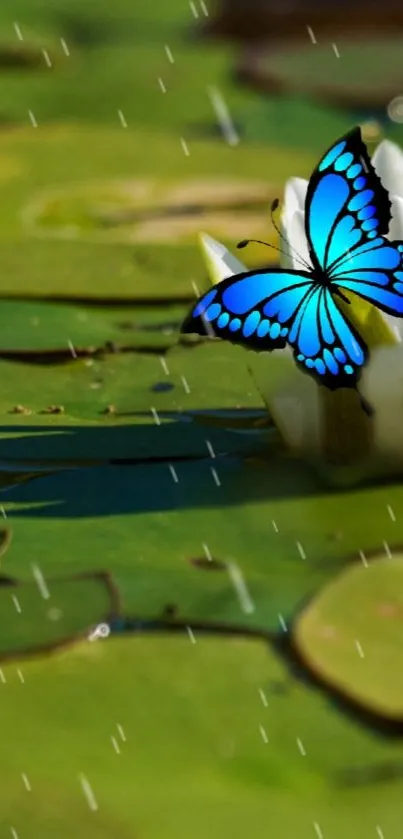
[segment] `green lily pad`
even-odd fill
[[[265,609],[269,595],[264,576],[256,573],[244,575],[232,559],[215,564],[206,545],[199,550],[203,557],[189,557],[178,566],[167,567],[141,562],[136,564],[130,595],[130,611],[124,623],[129,630],[130,621],[167,621],[173,609],[175,621],[195,626],[202,622],[211,632],[225,630],[241,635],[243,631],[269,636],[266,626]],[[0,577],[0,615],[4,611],[3,636],[0,631],[0,657],[16,651],[26,651],[41,647],[47,643],[56,645],[72,635],[76,636],[80,631],[70,625],[85,600],[82,594],[87,584],[92,605],[96,611],[97,598],[91,597],[90,583],[101,584],[109,595],[109,603],[97,620],[109,621],[109,616],[116,616],[120,609],[120,596],[109,576],[90,572],[89,578],[47,579],[44,584],[50,599],[42,601],[37,586],[28,582],[20,583],[12,578]],[[10,548],[12,530],[3,530],[1,534],[0,555],[5,555]],[[14,565],[12,553],[1,561],[9,572]],[[32,633],[32,627],[36,620],[41,626],[41,633]],[[98,621],[92,620],[84,624],[87,628]],[[56,622],[57,632],[52,630],[52,621]],[[66,556],[67,566],[72,559]],[[18,621],[15,615],[24,615]]]
[[[120,459],[196,456],[210,457],[226,451],[253,451],[261,445],[268,446],[270,432],[264,429],[231,429],[231,416],[241,419],[257,408],[262,418],[268,416],[245,367],[242,353],[218,341],[191,348],[175,348],[162,359],[153,355],[113,355],[97,361],[76,359],[57,368],[0,361],[2,384],[0,399],[0,458],[20,459],[33,461]],[[220,426],[209,423],[219,419]],[[225,420],[228,408],[232,412]]]
[[[22,248],[20,240],[2,242],[2,268],[0,280],[0,295],[12,297],[32,297],[65,300],[103,301],[194,300],[196,294],[191,279],[199,283],[203,274],[197,247],[168,245],[124,245],[38,239],[26,239]]]
[[[334,789],[330,800],[323,787],[336,764],[368,753],[365,735],[330,717],[328,709],[304,689],[292,686],[292,699],[275,690],[285,682],[284,668],[262,643],[195,638],[194,644],[185,633],[183,638],[146,638],[98,641],[73,648],[65,655],[18,664],[26,683],[22,685],[15,665],[2,667],[6,684],[1,686],[0,707],[5,732],[3,766],[8,781],[0,790],[3,820],[36,837],[49,825],[63,838],[72,830],[83,831],[88,839],[106,838],[111,831],[129,837],[138,826],[155,839],[174,839],[192,825],[193,839],[205,839],[207,801],[209,839],[232,835],[238,839],[252,830],[257,839],[265,839],[269,819],[277,839],[298,835],[299,839],[312,838],[312,811],[318,824],[328,824],[348,839],[363,839],[373,816],[372,809],[356,832],[347,828],[352,815],[347,794]],[[398,813],[398,794],[380,799]],[[364,807],[368,792],[355,791],[356,806]],[[19,767],[32,786],[32,793],[27,794]],[[305,759],[298,748],[297,737],[308,750]],[[327,748],[323,748],[318,732],[326,736]],[[31,751],[29,746],[40,742],[43,749]],[[15,806],[17,800],[25,802],[16,815]],[[377,754],[379,747],[374,743],[369,753]],[[167,754],[170,758],[170,773],[166,766]],[[312,804],[312,784],[315,790],[315,800]]]
[[[0,643],[0,659],[32,653],[44,652],[56,647],[87,636],[92,628],[102,622],[108,621],[116,611],[117,599],[107,575],[90,576],[86,578],[46,580],[44,591],[48,596],[44,598],[35,582],[7,586],[0,588],[0,614],[1,618]]]
[[[355,39],[347,37],[337,37],[336,53],[328,43],[319,43],[312,47],[308,40],[306,44],[293,46],[268,56],[267,63],[269,70],[284,81],[294,90],[327,94],[329,102],[351,104],[385,105],[390,99],[400,94],[401,74],[400,41],[398,37],[389,37]],[[378,71],[380,66],[385,66],[387,72],[380,74]]]
[[[93,352],[109,343],[118,348],[151,349],[161,352],[177,342],[180,325],[186,314],[186,307],[170,306],[166,307],[136,308],[131,307],[110,309],[47,303],[4,300],[0,307],[0,354],[53,353],[70,356],[84,352]]]
[[[401,581],[403,576],[403,554],[392,549],[393,557],[374,556],[368,566],[359,563],[348,569],[320,592],[298,619],[295,630],[296,643],[306,663],[324,682],[336,688],[339,692],[378,714],[389,718],[403,719],[403,711],[401,669],[400,665],[403,636],[401,617],[403,610],[403,601]]]
[[[153,416],[152,405],[156,410],[181,412],[216,409],[262,407],[262,403],[245,366],[243,351],[216,341],[192,348],[179,347],[166,354],[162,362],[158,355],[122,354],[94,360],[74,360],[55,369],[44,366],[32,366],[4,361],[0,365],[3,375],[3,385],[0,397],[0,414],[10,422],[25,425],[33,422],[32,416],[42,415],[48,405],[64,405],[64,417],[57,416],[51,422],[65,425],[66,419],[98,422],[108,405],[113,404],[117,418],[125,421],[138,411],[146,412]],[[31,413],[31,418],[12,413],[15,404],[25,406]]]

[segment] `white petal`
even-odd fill
[[[392,194],[390,198],[392,202],[392,217],[389,229],[389,233],[387,238],[391,241],[403,241],[403,198]],[[383,318],[393,332],[398,341],[401,342],[403,338],[403,318],[396,318],[379,310],[379,313]]]
[[[372,158],[372,163],[384,186],[388,192],[403,196],[403,153],[399,146],[388,140],[384,140],[378,146]]]
[[[403,462],[403,424],[401,420],[403,408],[403,346],[399,345],[395,347],[382,347],[372,351],[368,366],[364,369],[359,388],[360,392],[374,409],[373,425],[374,429],[374,442],[379,455],[387,456],[396,461],[396,467],[401,466]]]
[[[308,181],[300,178],[290,178],[285,185],[284,198],[284,207],[283,212],[287,221],[289,217],[293,215],[295,211],[300,210],[304,212],[306,196],[308,185]]]
[[[293,359],[291,350],[289,346],[284,350],[271,353],[249,353],[251,360],[247,363],[257,387],[281,436],[287,447],[303,452],[319,452],[321,443],[320,390],[312,378],[298,369]]]
[[[203,232],[200,236],[200,242],[202,251],[210,279],[214,285],[229,277],[248,270],[245,265],[234,256],[225,246],[208,235]]]
[[[390,225],[388,238],[392,241],[403,241],[403,196],[391,194],[390,199],[392,202],[392,217]]]
[[[289,252],[289,257],[284,257],[282,264],[286,267],[292,268],[295,270],[307,270],[307,265],[302,264],[305,262],[311,268],[311,263],[309,255],[308,245],[305,233],[304,220],[304,213],[300,210],[296,210],[292,216],[288,218],[285,224],[283,220],[283,228],[284,234],[289,244],[288,248],[285,242],[280,243],[281,247]]]

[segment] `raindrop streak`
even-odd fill
[[[312,28],[309,26],[307,26],[307,31],[311,40],[313,44],[317,44],[317,41],[314,33]]]
[[[200,6],[203,13],[207,18],[209,16],[209,12],[205,2],[203,1],[205,0],[200,0]]]
[[[187,630],[191,643],[195,644],[196,642],[196,640],[193,633],[191,628],[189,627],[191,626],[187,626]]]
[[[306,756],[306,752],[304,746],[302,742],[298,737],[297,740],[297,745],[300,752],[302,756]]]
[[[202,313],[201,318],[207,336],[211,338],[215,338],[216,336],[213,328],[211,323],[205,318],[203,314]]]
[[[242,574],[236,563],[230,562],[227,566],[228,573],[239,599],[242,610],[247,614],[252,614],[255,610],[255,606],[251,598]]]
[[[17,36],[20,41],[24,40],[23,39],[23,36],[19,25],[17,22],[14,22],[14,28]]]
[[[216,471],[213,467],[211,467],[211,471],[213,478],[215,482],[218,487],[221,486],[221,482],[219,477]]]
[[[157,426],[161,425],[161,421],[160,420],[157,412],[155,408],[153,407],[151,407],[151,412],[155,422]]]
[[[97,811],[99,808],[92,789],[88,781],[82,773],[79,777],[83,791],[88,803],[89,807],[92,811]]]
[[[17,669],[17,671],[19,678],[21,682],[21,683],[25,683],[25,680],[22,671],[19,669]]]
[[[321,829],[318,823],[316,822],[314,822],[313,826],[315,831],[318,838],[319,839],[323,839],[323,834]]]
[[[368,562],[365,555],[363,551],[361,551],[360,550],[359,555],[364,566],[364,567],[368,568]]]
[[[17,612],[20,613],[21,613],[21,606],[19,602],[17,597],[14,595],[12,595],[12,598]]]
[[[281,627],[284,632],[287,632],[287,626],[285,621],[282,615],[280,613],[278,616]]]
[[[181,376],[181,380],[185,391],[185,393],[189,394],[191,392],[190,389],[190,388],[186,379],[184,376]]]
[[[296,544],[298,551],[302,559],[304,560],[306,559],[306,555],[303,547],[300,542],[297,541]]]
[[[332,44],[333,50],[337,58],[340,58],[340,54],[336,44],[334,43]]]
[[[388,544],[385,540],[383,543],[383,545],[385,552],[387,558],[390,559],[392,558],[392,553]]]
[[[179,483],[179,479],[176,471],[173,465],[171,464],[169,464],[169,469],[173,479],[175,483]]]
[[[29,781],[25,773],[22,773],[21,777],[25,787],[28,790],[26,791],[31,791],[31,786]]]
[[[19,839],[18,835],[14,827],[10,827],[11,834],[13,838],[14,839]]]
[[[117,754],[121,754],[120,749],[115,737],[113,736],[111,736],[111,741],[114,749]]]
[[[277,534],[279,532],[278,527],[275,521],[273,520],[272,519],[272,524],[273,528]]]
[[[169,375],[169,369],[166,361],[164,357],[162,355],[160,358],[160,362],[164,372],[167,375]]]
[[[2,670],[1,668],[0,670],[0,679],[3,684],[5,684],[6,683],[6,679]]]
[[[212,561],[212,556],[208,546],[206,543],[202,543],[204,544],[202,546],[205,553],[206,557],[209,561]]]
[[[2,515],[6,520],[7,516],[6,512],[3,506],[1,506],[0,509]]]
[[[45,62],[50,69],[52,67],[52,63],[49,55],[47,51],[48,50],[42,49],[42,53],[44,57]]]
[[[195,281],[192,280],[192,287],[195,293],[195,295],[198,299],[200,296],[200,292]]]
[[[70,339],[68,341],[68,345],[72,355],[72,357],[76,359],[77,358],[77,354],[76,353],[73,345]]]
[[[117,724],[117,729],[120,737],[123,742],[126,742],[126,736],[122,726],[119,724]]]
[[[378,839],[385,839],[383,831],[379,825],[376,827],[376,831],[377,833]]]
[[[390,517],[393,522],[397,521],[396,520],[395,514],[391,506],[389,505],[387,505],[387,509]]]
[[[168,45],[165,45],[165,51],[169,61],[172,65],[174,62],[174,58],[170,48]]]
[[[267,744],[268,742],[268,738],[265,730],[263,726],[261,724],[259,727],[260,733],[264,743]]]
[[[268,703],[267,698],[263,690],[260,687],[259,692],[259,694],[261,699],[264,706],[264,707],[268,707]]]
[[[190,155],[190,152],[187,144],[184,138],[181,138],[181,144],[185,155],[188,156]]]
[[[118,115],[123,128],[128,128],[127,123],[123,113],[121,110],[118,110]]]
[[[92,642],[100,638],[107,638],[110,634],[110,629],[109,625],[105,623],[100,623],[95,629],[88,637],[88,640]]]
[[[227,105],[220,91],[215,87],[208,87],[208,94],[224,137],[230,146],[236,146],[239,142],[239,136],[234,125]]]
[[[60,41],[63,51],[64,52],[66,56],[70,56],[70,52],[67,45],[65,40],[62,38],[61,37]]]
[[[34,115],[32,111],[30,110],[29,109],[28,113],[31,123],[34,128],[38,128],[38,124]]]
[[[44,599],[50,599],[50,593],[43,575],[41,571],[37,565],[32,565],[32,569],[34,578],[38,586],[39,590],[41,594]]]
[[[199,14],[194,2],[191,1],[189,4],[190,8],[195,19],[197,19],[199,18]]]
[[[359,641],[357,640],[356,639],[355,644],[356,648],[360,658],[364,658],[364,653],[361,645]]]
[[[208,440],[206,440],[206,445],[209,453],[212,459],[215,459],[216,455],[212,445],[210,441]]]
[[[162,92],[165,93],[166,93],[166,88],[164,83],[161,77],[158,78],[158,83]]]

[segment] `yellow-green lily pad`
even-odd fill
[[[383,556],[377,555],[364,563],[352,565],[320,592],[298,618],[295,628],[295,642],[306,663],[324,683],[336,689],[346,697],[380,715],[394,719],[403,719],[401,664],[403,641],[403,597],[402,593],[403,567],[403,553],[398,549],[392,553],[390,549]]]

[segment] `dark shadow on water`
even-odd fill
[[[218,509],[241,506],[250,502],[290,497],[304,497],[322,492],[315,476],[302,464],[272,450],[253,435],[243,434],[177,422],[159,426],[143,425],[104,427],[37,427],[34,434],[20,438],[16,436],[22,429],[8,428],[15,436],[0,441],[0,459],[7,460],[8,466],[14,458],[31,464],[27,471],[35,472],[33,460],[48,464],[64,461],[68,467],[7,488],[1,494],[1,503],[25,504],[24,510],[8,509],[8,517],[55,518],[78,518],[193,509]],[[211,457],[205,439],[213,446],[215,457]],[[121,460],[118,464],[111,463],[112,453]],[[83,464],[73,462],[78,456]]]
[[[18,461],[28,464],[33,461],[51,465],[63,461],[67,464],[103,463],[185,458],[204,457],[213,451],[215,455],[231,453],[242,454],[252,454],[269,451],[274,432],[268,428],[254,428],[254,422],[265,419],[265,413],[260,411],[240,410],[229,412],[218,411],[170,412],[158,412],[156,419],[151,412],[134,412],[130,414],[116,414],[106,410],[97,417],[98,425],[47,424],[40,418],[41,425],[0,425],[0,443],[0,461]],[[130,416],[131,422],[121,422]]]
[[[249,503],[289,497],[305,497],[319,492],[316,482],[303,467],[286,460],[280,465],[278,461],[257,464],[235,456],[223,457],[213,459],[185,460],[174,465],[169,463],[72,468],[53,473],[7,489],[2,494],[2,501],[27,505],[24,510],[9,510],[8,517],[59,518],[77,518],[140,513],[176,511],[186,509],[218,509],[241,506]],[[28,505],[39,503],[45,507],[32,508]]]

